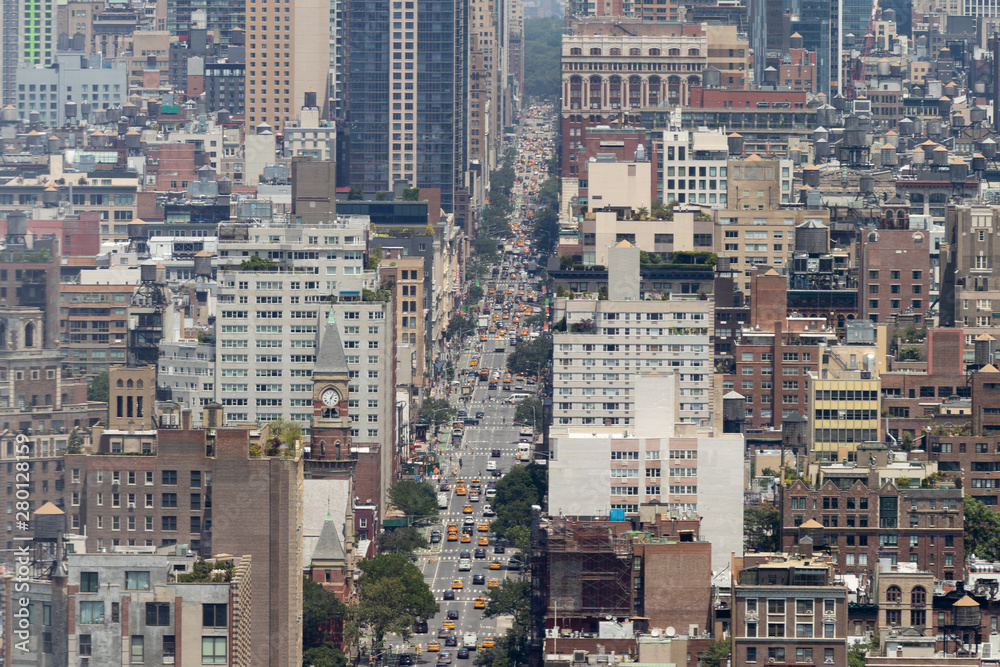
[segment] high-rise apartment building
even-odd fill
[[[465,5],[433,0],[348,0],[347,41],[347,118],[350,130],[350,184],[360,186],[367,194],[393,190],[394,183],[401,180],[415,187],[441,189],[441,206],[447,213],[455,210],[456,190],[462,186],[466,164],[465,120],[468,106],[466,47],[467,43]]]
[[[361,298],[363,289],[375,285],[375,275],[365,273],[365,251],[368,228],[367,217],[341,217],[333,224],[308,227],[272,227],[224,226],[220,233],[218,279],[219,283],[215,377],[215,399],[226,408],[228,422],[267,422],[281,417],[299,423],[307,437],[312,416],[312,373],[316,360],[317,332],[323,306],[331,296],[341,300]],[[256,265],[243,262],[253,257],[261,258]],[[274,263],[274,267],[260,266],[268,260]]]
[[[468,141],[468,156],[470,160],[478,160],[484,173],[488,173],[495,168],[499,119],[502,112],[502,101],[499,95],[498,61],[501,53],[498,25],[494,19],[498,19],[497,9],[504,4],[497,0],[471,0],[468,4],[469,26]]]
[[[556,299],[554,321],[565,321],[565,331],[553,334],[553,424],[558,426],[613,425],[629,426],[635,423],[636,413],[633,375],[641,371],[674,372],[680,374],[678,421],[708,424],[712,418],[712,336],[714,313],[714,303],[692,297],[685,300],[674,294],[668,301],[639,300],[639,248],[622,241],[609,256],[609,292],[607,300]]]
[[[276,0],[248,0],[246,7],[246,90],[245,111],[247,127],[250,131],[264,122],[276,129],[282,128],[286,120],[292,119],[304,100],[306,92],[328,91],[330,43],[330,5],[328,0],[298,0],[295,4]]]

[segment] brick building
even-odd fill
[[[216,428],[223,423],[220,406],[210,404],[203,419],[204,429],[191,429],[190,411],[181,412],[180,419],[160,419],[171,427],[151,429],[142,421],[130,433],[112,428],[100,435],[93,454],[66,455],[66,505],[70,530],[87,529],[87,552],[118,546],[167,546],[187,543],[195,553],[249,554],[254,560],[253,649],[257,664],[290,665],[301,655],[301,630],[297,618],[301,602],[302,563],[301,504],[303,470],[301,450],[294,445],[276,456],[267,456],[254,449],[269,439],[267,426],[260,428],[259,440],[246,428]],[[149,387],[118,387],[114,374],[110,390],[112,407],[132,397],[135,410],[139,393]],[[117,409],[109,426],[117,426]]]
[[[834,582],[835,566],[822,556],[813,554],[811,543],[806,539],[799,547],[799,554],[754,554],[735,560],[733,568],[732,607],[733,665],[761,663],[778,665],[807,664],[847,664],[847,585]]]
[[[70,373],[92,377],[113,365],[125,363],[128,340],[127,318],[126,313],[135,288],[132,284],[111,285],[64,284],[59,286],[60,300],[58,313],[64,353],[63,363]]]
[[[859,468],[855,480],[841,477],[836,484],[830,479],[817,489],[811,488],[801,481],[797,481],[783,493],[783,549],[792,549],[802,537],[810,536],[817,548],[822,547],[837,556],[833,566],[837,574],[870,574],[881,558],[888,558],[892,562],[911,562],[921,569],[933,572],[937,578],[953,580],[964,577],[963,516],[964,502],[962,488],[899,488],[890,482],[880,484],[878,468]]]
[[[860,285],[862,294],[860,316],[875,322],[888,322],[895,315],[911,313],[918,324],[922,323],[930,302],[930,252],[931,240],[927,231],[922,230],[884,229],[861,231],[858,257]]]

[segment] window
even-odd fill
[[[922,605],[926,604],[926,591],[923,587],[917,586],[912,589],[911,594],[911,604],[916,605]]]
[[[144,637],[140,635],[132,635],[130,643],[130,662],[134,664],[144,664]]]
[[[80,624],[100,624],[104,622],[104,605],[103,601],[85,601],[80,603]]]
[[[126,590],[149,590],[150,586],[149,573],[148,571],[126,571]]]
[[[227,662],[227,637],[202,637],[202,663],[219,663],[223,664]]]
[[[203,604],[203,627],[227,627],[228,623],[228,604]]]
[[[98,590],[98,572],[81,572],[80,579],[80,592],[85,593],[96,593]]]
[[[173,662],[173,660],[176,656],[176,640],[174,635],[163,635],[163,643],[162,654],[164,659],[164,663]]]
[[[746,656],[746,662],[751,663],[755,663],[757,656],[757,651],[756,647],[747,647]]]
[[[177,485],[177,470],[162,470],[162,485]]]
[[[813,615],[813,600],[805,599],[801,599],[796,601],[796,615]]]
[[[170,623],[170,607],[169,603],[146,603],[146,626],[168,626]]]
[[[886,611],[886,624],[890,626],[901,626],[901,610],[897,609],[890,609]]]
[[[768,614],[785,614],[785,599],[768,599]]]
[[[784,623],[768,623],[768,637],[785,637]]]
[[[813,662],[813,648],[796,648],[796,662],[802,662],[809,663]]]
[[[796,637],[803,638],[809,638],[813,636],[813,627],[812,623],[800,623],[796,625]]]

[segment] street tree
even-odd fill
[[[554,251],[558,240],[559,232],[558,215],[555,210],[548,208],[544,208],[539,210],[535,216],[532,228],[533,235],[538,245],[539,251],[543,254],[549,254]]]
[[[780,514],[774,506],[768,503],[763,503],[758,505],[749,505],[744,508],[744,539],[745,551],[752,552],[776,552],[780,550]]]
[[[731,648],[730,641],[725,639],[719,639],[709,642],[705,652],[699,654],[700,663],[705,667],[720,667],[725,664],[726,659],[731,653]]]
[[[303,650],[307,651],[314,648],[321,649],[333,638],[333,621],[345,618],[346,608],[335,595],[307,576],[303,576]],[[328,651],[319,651],[325,655]]]
[[[513,373],[537,374],[548,364],[552,350],[552,343],[548,337],[541,336],[533,340],[520,342],[508,357],[507,362],[507,369]]]
[[[514,418],[515,423],[528,425],[532,425],[535,433],[539,433],[542,428],[542,418],[543,418],[541,401],[536,396],[530,396],[518,402],[516,406]]]
[[[323,645],[309,648],[303,651],[303,667],[346,667],[349,659],[338,649],[329,643]]]
[[[378,538],[378,552],[383,553],[394,553],[408,556],[417,550],[427,548],[428,542],[419,529],[413,526],[404,526],[383,532]]]
[[[374,558],[357,564],[362,573],[357,583],[358,591],[357,601],[350,609],[350,616],[358,626],[367,628],[372,634],[376,646],[381,646],[384,636],[389,633],[397,634],[406,639],[411,635],[414,621],[430,618],[440,610],[420,570],[401,554],[381,554]]]
[[[430,483],[404,480],[391,486],[389,490],[389,496],[392,506],[403,513],[413,521],[424,521],[436,517],[439,511],[434,487]]]
[[[419,410],[419,417],[430,424],[436,426],[450,424],[458,412],[446,399],[440,398],[429,398],[424,401]]]
[[[496,494],[490,504],[497,514],[491,525],[491,530],[515,546],[525,554],[530,552],[531,505],[541,505],[547,489],[546,468],[532,464],[525,466],[515,466],[497,483]]]

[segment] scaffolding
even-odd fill
[[[632,553],[631,541],[627,536],[615,534],[610,526],[595,522],[577,522],[552,518],[548,532],[548,570],[550,579],[549,602],[551,609],[557,609],[559,618],[590,618],[600,616],[629,616],[632,612],[631,576]]]

